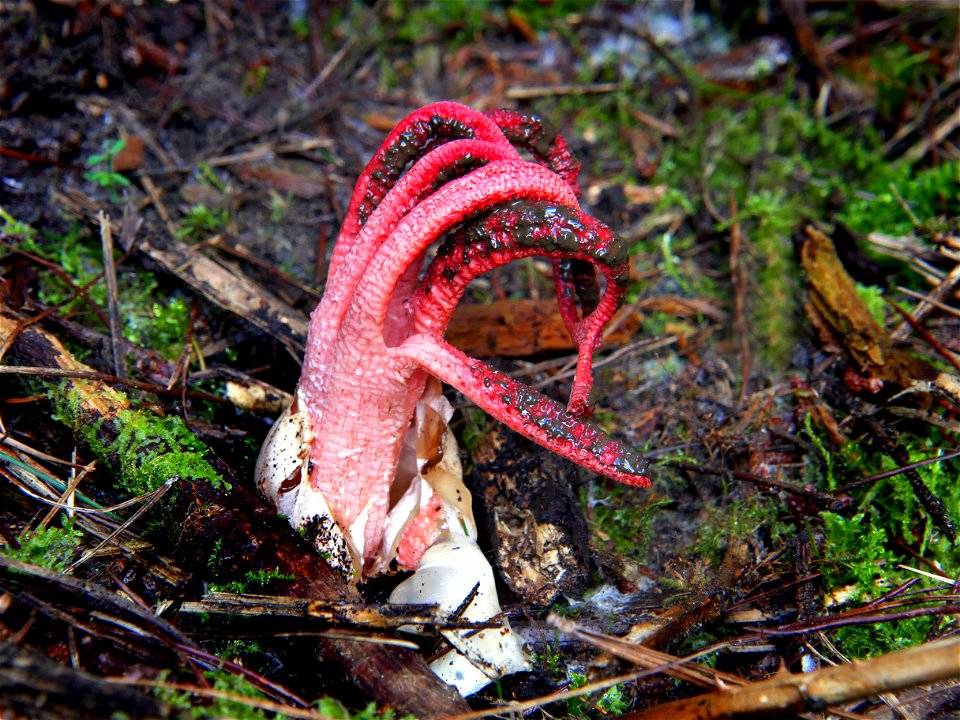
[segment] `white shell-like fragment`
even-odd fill
[[[250,379],[240,380],[228,380],[225,387],[227,398],[237,407],[246,411],[268,414],[274,414],[280,412],[292,402],[292,396],[265,383]]]
[[[312,438],[307,413],[298,410],[295,402],[282,413],[271,429],[259,454],[255,469],[255,482],[263,493],[289,521],[294,528],[302,531],[332,567],[349,579],[358,579],[360,565],[354,551],[336,522],[323,495],[314,489],[309,481],[309,457]]]
[[[393,591],[389,601],[399,604],[431,603],[439,605],[442,613],[453,615],[476,589],[471,601],[456,619],[478,622],[485,622],[499,617],[502,613],[497,595],[492,568],[476,542],[468,536],[441,542],[427,549],[416,572]],[[498,627],[479,631],[445,630],[441,634],[454,648],[431,663],[431,668],[438,676],[465,696],[475,693],[491,682],[505,675],[530,669],[529,659],[524,651],[521,641],[504,617]]]

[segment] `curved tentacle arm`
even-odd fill
[[[352,244],[350,261],[342,264],[336,274],[329,275],[322,301],[312,313],[308,343],[309,351],[305,354],[302,388],[309,398],[315,399],[323,380],[323,372],[336,345],[336,336],[350,305],[354,289],[363,277],[372,258],[402,218],[416,205],[451,179],[470,172],[483,164],[504,160],[521,161],[515,148],[501,138],[501,142],[494,143],[483,140],[455,140],[446,143],[429,152],[409,169],[389,193],[388,199],[379,206],[353,240],[340,235],[335,250]],[[411,258],[407,275],[399,283],[410,287],[397,289],[411,291],[422,265]],[[402,339],[408,331],[392,308],[392,332]]]
[[[394,356],[417,364],[435,376],[459,390],[492,416],[531,440],[585,468],[632,486],[644,487],[649,485],[648,462],[636,449],[611,438],[597,425],[565,410],[562,405],[483,363],[469,357],[435,334],[419,333],[407,339],[404,343],[390,351]]]
[[[495,208],[486,216],[458,228],[441,248],[429,268],[414,298],[414,330],[442,335],[458,303],[471,280],[482,273],[520,258],[534,256],[552,257],[556,262],[571,259],[587,266],[594,273],[594,263],[605,274],[607,290],[591,314],[578,324],[576,339],[578,346],[578,364],[568,406],[570,412],[580,415],[587,413],[590,387],[592,383],[592,353],[600,343],[603,329],[618,308],[626,290],[625,249],[621,241],[604,226],[577,210],[542,202],[514,201]]]
[[[599,302],[599,292],[595,268],[591,262],[572,258],[555,258],[552,264],[557,295],[559,312],[566,328],[576,347],[579,347],[581,334],[581,317],[586,317],[595,310]]]
[[[581,166],[580,162],[576,160],[563,136],[557,133],[548,121],[537,115],[531,115],[508,109],[497,109],[487,113],[510,142],[519,147],[529,150],[539,163],[552,170],[562,177],[574,190],[579,198],[580,192],[578,177]]]
[[[450,141],[429,152],[410,168],[388,194],[388,200],[380,204],[354,239],[349,264],[344,264],[337,273],[329,276],[324,298],[324,307],[321,314],[326,323],[338,326],[349,303],[349,288],[355,287],[370,261],[398,222],[417,204],[444,184],[484,164],[501,160],[520,160],[519,155],[509,143],[470,139]],[[342,234],[337,242],[336,249],[348,246],[351,241]],[[413,269],[414,280],[419,272],[418,267]]]
[[[483,113],[458,103],[440,102],[420,108],[406,117],[394,128],[358,178],[330,264],[328,276],[335,278],[351,256],[360,230],[397,182],[407,167],[438,145],[451,140],[471,138],[504,145],[508,144],[497,124]]]
[[[576,159],[562,135],[558,134],[548,121],[536,115],[528,115],[505,108],[488,112],[510,142],[529,151],[539,163],[559,174],[574,190],[579,198],[581,191],[577,180],[581,165]],[[590,304],[591,289],[595,287],[596,277],[591,268],[573,261],[563,262],[555,260],[553,266],[560,315],[575,345],[579,346],[578,333],[579,317],[577,299],[583,308],[583,317],[593,310]]]
[[[382,327],[395,290],[407,267],[447,231],[467,219],[502,203],[519,199],[542,200],[562,206],[578,207],[571,188],[555,173],[529,162],[508,160],[490,163],[448,183],[417,205],[401,220],[370,262],[353,293],[353,301],[343,323],[356,321],[352,331],[360,335]]]

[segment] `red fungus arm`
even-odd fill
[[[521,161],[501,161],[490,163],[448,183],[418,204],[398,223],[368,265],[353,294],[353,303],[346,319],[357,318],[361,326],[357,331],[383,327],[395,289],[409,267],[431,244],[456,225],[499,204],[519,199],[540,200],[564,206],[578,207],[571,188],[555,173],[532,163]]]
[[[492,416],[531,440],[585,468],[626,484],[641,487],[648,486],[647,462],[637,450],[610,437],[594,423],[566,411],[561,404],[479,361],[471,358],[436,335],[419,333],[390,351],[395,355],[408,358],[438,378],[456,388]]]
[[[523,257],[540,256],[564,260],[570,259],[586,265],[593,274],[595,264],[606,277],[606,292],[594,309],[575,329],[579,355],[576,376],[572,387],[568,411],[581,416],[587,412],[589,391],[592,383],[592,354],[601,341],[603,329],[618,308],[626,289],[626,251],[622,242],[605,226],[576,209],[541,202],[514,201],[497,207],[481,218],[458,228],[438,251],[414,297],[414,327],[416,331],[442,335],[458,302],[472,279],[494,268]]]
[[[572,153],[565,139],[554,130],[548,121],[536,115],[529,115],[506,109],[498,109],[486,113],[494,120],[511,143],[530,152],[537,162],[557,173],[571,186],[578,197],[582,194],[578,182],[581,165]],[[553,263],[554,278],[560,315],[575,345],[579,347],[578,330],[580,315],[578,308],[578,299],[583,307],[584,317],[593,310],[589,303],[591,288],[595,286],[596,278],[591,265],[555,259]]]
[[[539,163],[555,172],[563,178],[579,197],[581,191],[578,184],[578,177],[581,165],[572,154],[564,138],[556,132],[548,122],[539,116],[526,114],[508,109],[498,109],[486,113],[498,126],[507,139],[514,145],[528,150]]]
[[[404,118],[391,132],[358,178],[329,267],[329,277],[337,277],[343,265],[350,265],[360,230],[397,182],[406,169],[430,150],[445,142],[460,139],[475,139],[503,145],[509,144],[495,122],[479,111],[454,102],[440,102],[420,108]]]

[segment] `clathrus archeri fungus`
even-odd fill
[[[258,461],[258,485],[343,573],[354,580],[384,572],[392,565],[418,571],[393,593],[396,602],[435,602],[452,612],[473,596],[462,618],[485,621],[500,613],[491,570],[474,542],[476,532],[452,434],[444,431],[451,412],[435,378],[450,384],[507,426],[583,467],[630,485],[646,486],[645,461],[635,450],[611,438],[588,419],[592,354],[624,294],[627,277],[626,249],[607,227],[582,212],[577,201],[578,166],[562,137],[552,133],[539,118],[507,110],[482,113],[452,102],[423,107],[400,122],[360,176],[331,260],[324,296],[311,317],[307,350],[294,404],[273,427]],[[566,407],[449,345],[442,336],[456,306],[473,277],[514,260],[534,256],[551,258],[561,315],[578,350],[578,365]],[[434,668],[465,694],[526,664],[519,642],[506,624],[502,631],[443,633],[456,650]],[[482,648],[484,637],[499,649]]]

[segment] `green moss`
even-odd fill
[[[779,515],[780,504],[776,499],[766,495],[754,494],[734,502],[727,502],[723,506],[709,505],[706,509],[709,520],[697,529],[696,540],[691,549],[694,554],[707,558],[715,564],[720,562],[725,547],[731,539],[745,539],[762,537],[770,548],[780,546],[793,532],[793,526],[780,520]]]
[[[878,481],[863,489],[857,494],[855,507],[862,512],[871,512],[871,520],[893,538],[899,538],[940,566],[947,576],[960,571],[960,556],[944,535],[939,532],[918,501],[910,482],[905,473]],[[960,485],[956,481],[959,463],[955,460],[927,465],[916,470],[921,480],[940,501],[955,524],[960,524]],[[898,464],[884,453],[865,452],[854,443],[842,450],[853,479],[894,469]],[[940,454],[944,443],[938,430],[932,430],[929,437],[902,435],[898,438],[905,446],[910,462],[917,462]]]
[[[942,575],[953,578],[960,570],[960,553],[926,513],[906,475],[895,475],[849,491],[851,502],[849,511],[820,513],[818,559],[826,595],[853,589],[855,602],[868,602],[874,600],[890,589],[918,576],[900,565],[916,566],[920,562],[937,567]],[[840,485],[895,468],[898,464],[870,437],[850,442],[838,451],[832,451],[827,443],[807,423],[807,433],[821,457],[819,463],[808,465],[808,479],[822,489],[834,490]],[[835,631],[834,640],[842,652],[851,656],[860,657],[896,650],[924,641],[936,621],[931,618],[916,618],[899,622],[846,627]],[[917,470],[921,480],[939,500],[954,523],[960,522],[960,487],[956,481],[959,463],[952,460],[923,466]],[[930,426],[921,433],[902,432],[897,438],[913,463],[936,456],[944,444],[939,430]],[[920,579],[924,585],[935,588],[935,580]]]
[[[883,289],[872,285],[869,286],[858,283],[856,285],[857,294],[864,303],[868,311],[881,327],[884,327],[886,323],[887,305],[884,299],[884,294]]]
[[[227,211],[222,209],[212,209],[202,204],[193,204],[179,222],[175,233],[177,238],[183,240],[199,240],[215,232],[225,225],[229,218]]]
[[[887,582],[880,582],[885,575],[884,566],[888,566],[891,559],[886,546],[888,538],[884,530],[871,523],[865,514],[861,513],[848,518],[833,512],[821,512],[825,551],[820,559],[820,565],[827,587],[834,588],[855,584],[861,597],[873,597],[879,583],[881,587],[889,586]]]
[[[835,467],[835,454],[828,446],[827,441],[822,435],[818,428],[814,427],[811,415],[808,412],[803,421],[803,428],[805,435],[816,450],[815,454],[808,453],[804,456],[804,460],[807,465],[807,473],[808,481],[826,491],[834,491],[837,487],[837,483]]]
[[[63,305],[62,311],[93,330],[107,332],[99,317],[82,298],[73,298],[76,288],[85,287],[103,271],[101,240],[81,225],[74,225],[67,233],[40,235],[35,232],[22,233],[13,244],[19,249],[34,254],[59,266],[63,276],[48,269],[38,268],[38,296],[45,305]],[[123,321],[123,334],[128,341],[155,350],[168,359],[177,358],[182,348],[190,313],[185,300],[179,295],[171,295],[161,289],[155,275],[145,270],[124,266],[117,269],[118,293],[118,311]],[[91,302],[102,308],[107,307],[106,285],[101,281],[88,287],[85,294]],[[9,225],[15,221],[5,218],[0,208],[0,220]],[[63,275],[73,283],[72,288]]]
[[[612,484],[605,486],[581,490],[581,500],[587,508],[587,513],[593,534],[598,534],[612,546],[612,550],[631,559],[643,561],[651,538],[651,529],[660,510],[672,503],[667,499],[650,501],[642,494],[636,493],[635,489],[619,484]]]
[[[877,230],[893,235],[911,233],[917,225],[943,227],[943,216],[960,214],[960,163],[955,161],[919,171],[910,161],[889,162],[881,138],[868,128],[834,128],[814,118],[810,105],[795,100],[792,87],[737,99],[735,108],[714,101],[732,97],[729,91],[705,86],[700,125],[693,132],[702,142],[681,141],[665,144],[654,181],[672,187],[657,210],[680,209],[689,217],[706,218],[705,196],[723,218],[734,200],[736,211],[731,217],[714,221],[713,230],[724,234],[737,223],[744,243],[741,260],[746,266],[750,283],[748,298],[749,322],[759,354],[774,367],[788,364],[802,320],[799,302],[801,295],[791,233],[809,218],[835,217],[860,235]],[[662,271],[684,292],[711,293],[709,288],[694,289],[695,276],[673,261],[670,253],[663,253]],[[670,239],[674,251],[693,241],[703,230],[692,227]],[[918,279],[900,266],[890,281],[913,283]]]
[[[412,715],[407,715],[398,717],[392,709],[378,709],[375,703],[368,703],[363,709],[351,713],[343,704],[334,699],[325,697],[316,702],[316,711],[322,715],[338,720],[416,720]]]
[[[585,717],[587,708],[586,699],[582,696],[568,698],[565,702],[568,715],[574,717]],[[584,687],[588,681],[587,675],[572,671],[569,674],[569,688],[574,690]]]
[[[159,688],[155,691],[159,699],[186,713],[186,717],[199,718],[221,717],[233,720],[281,720],[290,716],[266,710],[253,704],[257,702],[274,702],[242,676],[223,670],[213,670],[203,672],[213,690],[228,694],[233,698],[210,698],[179,689]],[[374,703],[370,703],[360,710],[353,713],[340,702],[331,698],[324,697],[316,701],[315,709],[320,715],[337,720],[413,720],[412,716],[397,717],[392,709],[379,710]],[[171,679],[168,673],[162,679]]]
[[[565,703],[567,716],[573,718],[596,718],[622,714],[628,709],[629,704],[624,697],[625,684],[617,684],[605,689],[599,699],[592,705],[585,695],[566,699]],[[569,675],[569,689],[573,690],[585,687],[588,683],[588,677],[582,673],[571,671]]]
[[[169,416],[162,418],[145,411],[129,409],[121,412],[117,421],[120,433],[114,442],[103,450],[108,454],[116,455],[120,460],[121,481],[126,489],[135,494],[147,492],[158,488],[175,478],[209,482],[215,487],[223,489],[230,487],[205,459],[208,449],[188,429],[181,418]]]
[[[158,688],[155,693],[160,700],[178,709],[186,712],[186,716],[194,718],[227,717],[233,720],[264,720],[285,718],[284,715],[267,711],[238,699],[214,698],[207,700],[200,696],[195,696],[187,691],[162,688]],[[266,695],[247,681],[243,676],[233,674],[220,670],[204,672],[204,676],[210,683],[213,690],[256,701],[269,701]]]
[[[211,585],[210,589],[214,592],[225,592],[239,594],[262,591],[276,581],[295,580],[295,575],[282,573],[276,569],[271,571],[261,570],[247,572],[242,580],[229,582],[223,585]]]
[[[466,453],[470,454],[476,450],[488,431],[491,421],[490,416],[477,408],[468,407],[463,409],[460,414],[463,422],[458,431],[460,443]]]
[[[890,622],[842,627],[832,632],[834,642],[847,657],[864,658],[877,656],[918,645],[926,641],[935,628],[937,617],[927,616]]]
[[[556,0],[546,3],[536,0],[513,0],[509,3],[486,0],[423,0],[415,3],[393,0],[387,15],[396,39],[408,43],[419,44],[426,38],[437,38],[438,31],[443,32],[443,38],[448,47],[455,48],[475,40],[479,36],[507,23],[508,15],[520,18],[536,32],[554,27],[561,20],[570,14],[588,9],[594,4],[593,0]]]
[[[207,482],[219,489],[229,489],[229,485],[206,459],[208,448],[190,432],[181,418],[174,416],[160,417],[147,410],[130,408],[122,410],[111,421],[117,435],[112,441],[105,440],[102,423],[90,423],[82,406],[88,399],[71,381],[61,381],[52,393],[56,406],[56,417],[75,430],[101,459],[118,465],[118,483],[125,490],[134,495],[149,493],[176,479],[184,479]],[[125,399],[122,394],[116,393],[119,400]]]
[[[857,193],[850,193],[850,201],[838,216],[850,229],[862,234],[878,231],[891,235],[909,235],[918,227],[940,227],[937,217],[960,215],[960,162],[953,161],[917,171],[905,163],[892,163],[871,169],[872,180],[863,184]]]
[[[86,162],[86,166],[91,169],[84,174],[84,179],[110,191],[111,199],[116,204],[119,200],[116,190],[120,188],[128,188],[131,184],[130,180],[120,173],[114,170],[113,164],[115,157],[126,147],[126,141],[123,137],[112,141],[104,141],[101,152],[90,156]]]
[[[80,545],[83,534],[80,530],[75,529],[73,520],[62,515],[61,527],[40,527],[25,531],[17,538],[19,547],[5,546],[0,551],[5,556],[58,572],[65,572],[73,560]]]
[[[18,220],[0,205],[0,235],[8,236],[9,235],[19,236],[25,240],[32,238],[36,236],[36,230],[29,225]]]

